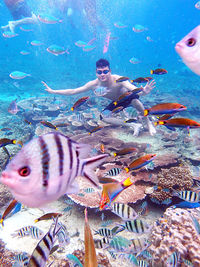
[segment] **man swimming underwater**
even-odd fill
[[[97,79],[90,81],[84,85],[80,87],[73,89],[54,90],[47,85],[46,83],[42,82],[46,88],[45,90],[51,94],[68,95],[72,95],[82,93],[90,90],[94,90],[100,87],[106,87],[109,91],[103,96],[113,101],[117,100],[122,94],[128,91],[131,91],[137,88],[132,84],[128,81],[124,81],[122,82],[116,83],[116,80],[120,78],[121,76],[115,74],[111,74],[110,64],[106,59],[101,59],[96,62],[96,73]],[[157,132],[148,117],[144,117],[144,109],[143,105],[140,101],[138,95],[145,95],[151,92],[151,91],[155,86],[155,81],[153,80],[147,83],[142,92],[141,92],[131,101],[131,105],[136,109],[143,119],[144,123],[147,127],[150,135],[153,135]],[[117,125],[124,125],[123,119],[120,121],[119,119],[102,117],[105,122]],[[134,135],[136,136],[138,135],[141,124],[135,124],[133,128],[134,128]]]

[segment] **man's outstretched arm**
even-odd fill
[[[42,84],[47,88],[44,90],[52,94],[67,95],[72,95],[81,93],[91,90],[95,89],[96,81],[94,80],[95,81],[91,81],[80,87],[73,89],[68,89],[54,90],[48,86],[45,82],[42,81]]]

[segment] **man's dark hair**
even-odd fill
[[[100,68],[107,67],[107,65],[110,70],[110,63],[105,59],[99,59],[96,63],[96,68]]]

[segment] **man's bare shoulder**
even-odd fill
[[[121,75],[113,74],[112,73],[112,77],[115,79],[119,79],[117,78],[123,77]]]
[[[87,83],[85,83],[89,86],[97,86],[98,84],[98,79],[97,79],[90,81]]]

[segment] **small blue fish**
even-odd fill
[[[192,208],[190,209],[195,208],[196,208],[200,207],[200,203],[193,203],[185,201],[183,201],[170,207],[171,208]]]
[[[67,254],[66,257],[70,262],[74,264],[73,266],[82,267],[83,267],[83,266],[77,257],[72,254]]]

